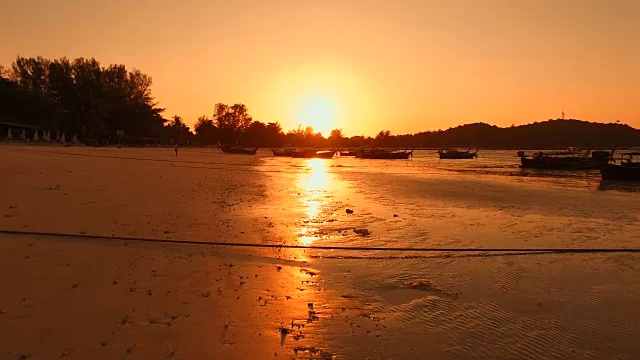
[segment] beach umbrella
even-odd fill
[[[26,140],[26,134],[24,129],[23,128],[19,136],[20,141],[21,140]]]
[[[62,134],[59,141],[61,142],[59,143],[63,143],[67,142],[65,140],[65,135],[63,132]]]
[[[77,144],[78,142],[78,140],[76,134],[74,134],[71,141],[73,144]]]
[[[34,132],[33,141],[38,142],[39,140],[38,132],[37,130]]]
[[[56,138],[55,136],[56,141],[60,141],[60,131],[57,131],[56,134]]]
[[[8,130],[6,139],[8,140],[12,140],[12,135],[11,128],[8,129]]]

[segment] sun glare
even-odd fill
[[[338,127],[338,106],[336,101],[328,97],[322,96],[308,96],[301,99],[298,106],[297,119],[302,126],[312,126],[316,132],[321,132],[323,136],[328,136],[331,130]]]
[[[320,132],[325,137],[330,135],[330,131],[334,129],[342,129],[345,134],[355,134],[364,132],[371,124],[363,120],[377,116],[376,111],[379,101],[374,101],[371,90],[375,88],[360,76],[358,69],[348,66],[340,60],[328,57],[319,59],[312,63],[284,67],[281,71],[275,71],[273,76],[268,82],[265,101],[265,106],[269,106],[275,115],[282,118],[282,125],[285,130],[295,129],[299,126],[312,126],[316,132]]]
[[[309,172],[301,173],[299,185],[302,191],[303,196],[301,199],[302,205],[304,206],[307,217],[304,224],[310,224],[317,222],[323,211],[326,211],[326,201],[327,192],[331,185],[331,176],[328,172],[326,162],[322,159],[309,159],[307,162]],[[298,231],[299,241],[304,245],[309,245],[319,238],[314,233],[318,228],[310,228],[306,225]]]

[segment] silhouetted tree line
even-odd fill
[[[233,142],[249,146],[267,147],[282,146],[307,147],[331,147],[350,148],[369,147],[420,148],[477,147],[485,149],[565,149],[572,146],[576,147],[596,149],[629,148],[640,145],[640,130],[618,123],[603,124],[577,120],[549,120],[525,125],[503,128],[482,123],[464,125],[444,130],[421,132],[415,134],[393,135],[387,130],[381,131],[374,137],[365,137],[361,136],[345,137],[340,129],[334,129],[326,139],[310,127],[303,128],[299,127],[285,134],[278,123],[264,124],[256,121],[250,122],[244,131],[239,130],[232,135],[224,134],[221,128],[216,126],[218,122],[201,117],[196,125],[196,138],[200,138],[203,143],[213,143],[207,138],[223,142],[233,138]]]
[[[283,130],[278,122],[265,123],[258,121],[254,121],[248,111],[247,107],[243,104],[235,104],[230,106],[222,103],[216,104],[212,118],[205,116],[199,117],[194,127],[196,141],[200,144],[206,145],[219,143],[226,144],[240,144],[248,146],[265,147],[273,147],[281,145],[283,137]]]
[[[163,109],[158,107],[151,94],[152,78],[136,69],[129,70],[123,65],[111,65],[103,68],[96,59],[79,58],[72,61],[66,58],[51,60],[40,57],[34,58],[17,57],[9,69],[4,69],[0,75],[0,117],[2,121],[29,125],[48,130],[55,130],[75,134],[82,139],[106,139],[114,137],[119,130],[132,137],[161,137],[163,130],[163,125],[166,121],[161,115]]]
[[[456,147],[478,147],[488,149],[551,149],[575,146],[590,148],[606,148],[640,146],[640,130],[618,123],[603,124],[576,120],[551,120],[525,125],[502,128],[482,123],[468,124],[444,130],[421,132],[415,134],[393,135],[387,130],[381,131],[374,137],[355,136],[346,138],[340,129],[334,129],[326,139],[311,127],[300,127],[285,133],[278,122],[265,123],[253,120],[245,104],[228,105],[219,103],[215,105],[211,117],[201,116],[194,125],[193,133],[181,117],[163,118],[163,109],[158,107],[151,93],[152,78],[136,69],[129,70],[123,65],[110,65],[103,68],[96,59],[79,58],[72,61],[65,58],[51,60],[40,57],[34,58],[18,57],[9,68],[0,67],[0,121],[34,126],[48,130],[76,134],[82,141],[103,140],[113,142],[125,140],[129,143],[170,143],[175,142],[201,145],[232,144],[261,147],[338,147],[347,148],[370,147],[404,147],[427,148]]]
[[[503,128],[482,123],[469,124],[456,127],[443,131],[421,132],[416,134],[393,136],[387,141],[387,146],[409,145],[419,147],[477,147],[485,149],[565,149],[570,146],[595,149],[627,148],[640,145],[640,131],[628,125],[617,123],[597,123],[571,119],[550,119],[546,121],[530,124]]]

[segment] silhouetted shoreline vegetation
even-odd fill
[[[413,134],[393,135],[387,130],[381,131],[374,137],[355,136],[347,137],[337,128],[326,138],[309,127],[284,131],[278,122],[262,122],[254,120],[244,104],[227,105],[219,103],[214,106],[211,117],[204,115],[197,119],[193,130],[177,115],[168,120],[151,93],[152,79],[141,71],[114,64],[104,67],[95,59],[80,58],[73,60],[65,58],[51,60],[40,57],[32,58],[18,57],[9,68],[0,67],[0,135],[3,139],[11,125],[22,125],[34,131],[41,130],[77,135],[79,140],[88,144],[158,145],[175,143],[198,146],[216,145],[220,143],[260,147],[332,147],[336,148],[383,147],[439,148],[448,147],[477,147],[485,149],[559,149],[573,146],[608,149],[640,146],[640,130],[621,123],[599,123],[570,119],[557,119],[504,128],[482,123],[467,124],[444,130],[420,132]]]

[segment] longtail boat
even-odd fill
[[[581,151],[570,148],[566,151],[548,152],[540,151],[536,152],[532,155],[526,155],[524,151],[519,151],[517,154],[521,161],[521,168],[544,169],[569,170],[580,170],[599,169],[602,165],[607,163],[611,160],[612,152],[606,151]]]
[[[257,151],[257,148],[252,148],[235,145],[223,145],[219,144],[219,146],[222,152],[227,153],[237,154],[250,155],[255,155]]]
[[[299,151],[293,148],[286,148],[284,149],[271,149],[272,152],[274,156],[281,157],[292,157],[294,152]]]
[[[356,152],[356,157],[366,159],[407,159],[412,156],[413,150],[403,149],[405,150],[383,149],[377,149],[361,149]]]
[[[326,159],[331,158],[335,155],[335,151],[330,151],[326,150],[328,151],[301,151],[293,154],[294,159],[295,158],[322,158]]]
[[[461,151],[454,149],[440,149],[438,152],[440,159],[472,159],[477,157],[478,148],[475,152],[471,152],[471,148],[466,151]]]
[[[604,163],[600,168],[602,180],[623,181],[640,182],[640,152],[629,152],[621,155],[620,163],[618,164]]]
[[[356,156],[356,154],[357,152],[353,150],[340,150],[339,152],[340,156],[348,157],[352,156],[350,157]]]
[[[335,155],[336,151],[323,151],[315,149],[298,149],[288,148],[280,150],[276,149],[272,149],[274,156],[284,157],[303,158],[331,158]]]

